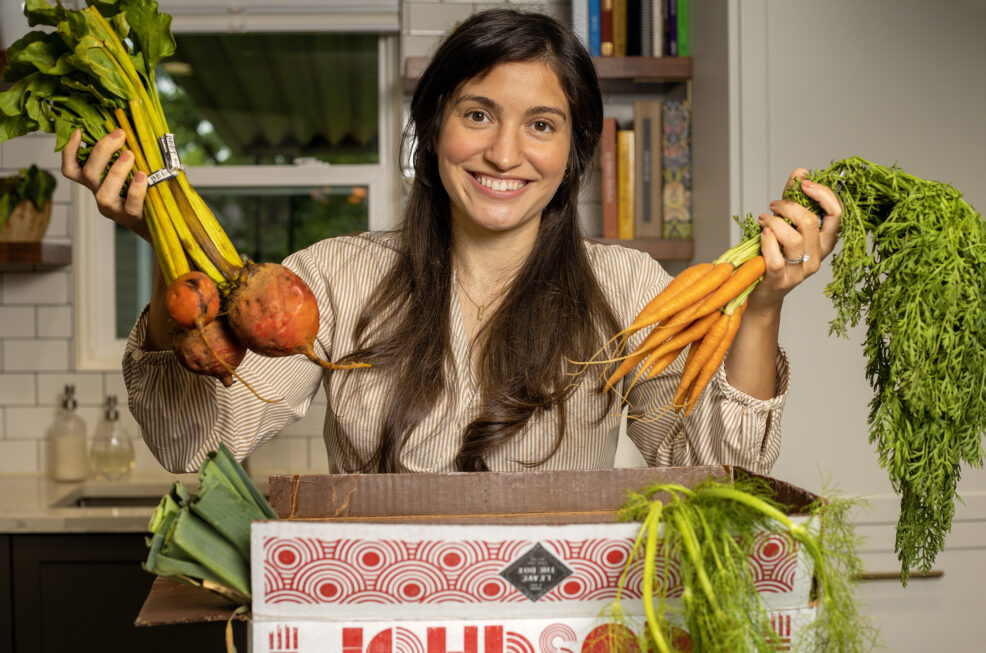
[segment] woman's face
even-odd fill
[[[442,182],[450,198],[453,224],[476,234],[501,233],[526,228],[537,228],[542,210],[550,201],[563,179],[569,156],[572,126],[569,104],[555,73],[544,62],[515,62],[496,65],[483,77],[467,81],[454,94],[445,110],[436,146],[436,150]]]

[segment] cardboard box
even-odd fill
[[[599,612],[612,601],[639,525],[616,522],[615,516],[628,491],[668,481],[691,487],[710,476],[726,480],[747,472],[729,466],[514,473],[274,476],[270,480],[270,502],[283,521],[254,522],[252,542],[253,589],[252,644],[254,653],[304,653],[309,651],[467,653],[591,651],[593,633],[606,623]],[[810,604],[811,570],[784,534],[763,533],[751,554],[759,589],[786,647],[813,615]],[[195,588],[174,588],[157,581],[138,622],[169,623],[181,612],[186,618],[205,607],[189,603]],[[766,479],[790,514],[798,514],[817,497],[811,493],[776,479]],[[640,590],[641,564],[634,566],[624,590],[623,606],[633,615],[643,615]],[[673,599],[680,591],[672,572],[667,594]],[[171,591],[167,602],[156,601],[166,587]],[[628,623],[630,629],[639,628],[643,618]]]

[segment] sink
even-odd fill
[[[153,508],[157,506],[164,495],[168,493],[172,485],[171,483],[117,483],[96,483],[83,484],[69,491],[49,505],[53,508],[91,508],[100,507],[123,508]]]
[[[134,496],[78,496],[74,500],[64,504],[65,499],[55,503],[54,506],[65,507],[80,507],[84,508],[91,507],[155,507],[160,503],[161,496],[152,497]]]

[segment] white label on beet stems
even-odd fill
[[[159,138],[159,144],[164,161],[164,167],[173,170],[181,170],[183,169],[178,152],[175,140],[174,134],[167,133]]]
[[[152,187],[157,184],[167,179],[177,176],[177,171],[169,169],[161,169],[148,176],[148,187]]]

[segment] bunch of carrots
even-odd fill
[[[739,328],[748,297],[765,274],[765,264],[758,237],[747,238],[714,261],[695,264],[682,272],[639,313],[631,325],[615,336],[617,352],[625,351],[629,337],[640,330],[651,328],[650,332],[634,350],[622,356],[620,363],[607,379],[604,387],[607,391],[634,368],[640,366],[633,383],[642,377],[653,378],[665,369],[688,347],[686,362],[672,404],[673,409],[689,415],[702,391],[722,362]]]

